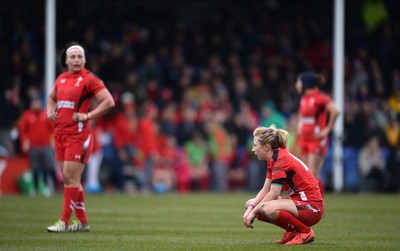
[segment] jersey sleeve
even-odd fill
[[[280,157],[274,163],[272,169],[272,180],[283,179],[284,179],[288,176],[286,174],[287,168],[287,164],[284,160],[284,159]]]
[[[272,179],[272,167],[271,162],[268,162],[267,169],[267,173],[266,178],[268,179]]]
[[[316,105],[319,106],[325,106],[332,101],[331,97],[328,95],[324,93],[320,93],[318,96],[317,100],[316,98]]]
[[[60,77],[58,77],[55,82],[55,83],[53,87],[53,91],[56,95],[57,94],[58,88],[58,84]]]
[[[95,95],[102,90],[106,88],[104,82],[99,78],[94,75],[90,75],[90,81],[88,81],[87,88],[89,92],[94,94]]]

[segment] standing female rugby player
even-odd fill
[[[49,95],[47,101],[47,113],[49,119],[55,121],[55,129],[54,134],[56,158],[59,162],[61,167],[64,180],[64,204],[60,218],[55,224],[46,228],[50,232],[81,231],[89,231],[90,228],[86,216],[84,204],[84,192],[81,183],[81,176],[92,150],[94,140],[93,135],[89,127],[88,120],[97,118],[103,115],[115,106],[113,98],[105,86],[102,80],[85,68],[86,61],[84,48],[77,43],[72,42],[66,45],[61,55],[61,64],[68,69],[57,77],[53,90]],[[99,103],[93,110],[89,111],[90,104],[94,97]],[[71,216],[74,211],[78,220],[74,224],[70,224],[70,220]]]
[[[318,182],[304,163],[289,152],[286,147],[287,146],[288,132],[282,129],[278,129],[273,125],[267,128],[265,127],[259,127],[254,130],[253,146],[252,150],[257,156],[261,160],[267,161],[267,176],[263,187],[258,193],[255,198],[249,199],[245,204],[246,211],[243,216],[243,224],[249,228],[253,228],[253,223],[255,218],[261,221],[276,225],[284,229],[285,232],[281,240],[276,241],[275,244],[296,245],[309,243],[315,240],[315,235],[310,226],[314,225],[320,221],[324,212],[323,200],[318,186]],[[286,192],[290,197],[280,197],[282,191]]]
[[[307,164],[314,176],[318,179],[321,192],[324,196],[324,186],[320,178],[320,174],[328,148],[329,142],[329,134],[333,129],[334,123],[339,115],[339,111],[336,105],[331,98],[331,97],[321,91],[317,85],[322,84],[325,80],[322,75],[311,72],[303,72],[298,78],[296,82],[296,88],[301,96],[298,119],[299,123],[298,141],[300,148],[300,158]]]

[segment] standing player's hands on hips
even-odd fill
[[[85,113],[78,113],[74,112],[72,117],[75,122],[84,122],[88,120],[88,115]]]
[[[323,129],[318,133],[316,134],[316,138],[319,139],[321,139],[327,136],[330,132],[329,128],[325,128]]]

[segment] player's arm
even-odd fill
[[[278,200],[281,193],[284,179],[277,179],[279,180],[274,180],[271,184],[271,188],[270,190],[265,196],[262,201],[263,202],[265,202],[273,200]]]
[[[47,101],[46,107],[47,111],[47,115],[49,119],[54,121],[56,119],[57,115],[57,97],[53,89],[48,96]]]
[[[340,112],[333,100],[326,105],[326,110],[327,110],[329,114],[327,124],[325,128],[320,132],[319,137],[322,138],[328,135],[333,129],[335,123]]]
[[[331,102],[327,104],[326,108],[329,114],[329,118],[327,124],[327,128],[329,128],[329,131],[332,131],[335,123],[340,113],[338,108],[334,102],[332,100]]]
[[[255,198],[250,199],[245,203],[245,207],[246,211],[244,216],[246,215],[259,204],[268,192],[269,192],[271,184],[271,180],[267,178],[264,183],[264,184],[263,188],[259,191]]]
[[[254,206],[257,206],[270,191],[271,187],[271,179],[269,179],[267,178],[264,183],[264,184],[263,188],[259,191],[253,202],[252,202]]]
[[[297,114],[296,125],[297,123],[296,132],[297,136],[301,134],[302,122],[302,116],[300,112],[298,112]]]
[[[73,117],[74,121],[86,121],[90,119],[95,119],[105,114],[115,106],[115,103],[113,98],[111,94],[108,90],[108,89],[105,88],[95,94],[95,98],[98,103],[98,105],[92,110],[87,113],[74,113]]]
[[[245,205],[246,210],[243,216],[243,224],[247,227],[253,228],[252,227],[251,225],[258,213],[258,206],[263,199],[269,192],[271,188],[271,179],[267,178],[264,183],[264,185],[262,189],[258,192],[257,196],[253,199],[248,200]]]
[[[108,90],[109,89],[103,89],[95,95],[95,99],[97,100],[98,104],[92,111],[90,111],[89,119],[95,119],[104,115],[105,114],[115,106],[115,102],[111,94]]]
[[[265,204],[263,203],[269,201],[274,200],[278,200],[282,190],[283,180],[285,179],[278,179],[280,180],[275,180],[271,183],[270,188],[267,194],[263,197],[262,201],[255,206],[253,210],[250,211],[247,215],[247,217],[243,217],[243,221],[245,226],[249,228],[253,228],[252,224],[254,220],[258,215],[260,211],[260,208]]]

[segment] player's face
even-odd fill
[[[266,146],[260,144],[258,137],[254,137],[253,141],[253,145],[252,150],[258,158],[258,159],[263,160],[267,160],[267,151]]]
[[[85,57],[81,50],[73,50],[67,54],[66,63],[69,71],[72,72],[78,72],[83,69],[83,68],[85,64]]]

